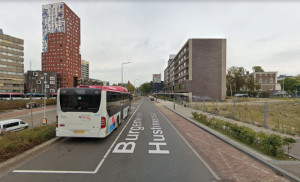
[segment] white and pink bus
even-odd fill
[[[116,129],[127,116],[131,107],[130,94],[126,88],[118,86],[79,86],[76,88],[62,88],[58,90],[57,99],[57,113],[56,136],[63,137],[89,137],[102,138],[107,136],[115,129]]]

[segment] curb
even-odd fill
[[[202,124],[196,122],[189,118],[185,117],[181,115],[175,111],[165,106],[164,107],[190,122],[195,125],[225,142],[242,152],[243,152],[252,158],[260,162],[264,165],[281,174],[288,179],[292,181],[299,182],[300,180],[300,178],[276,166],[271,163],[272,159],[269,158],[241,144],[220,133],[209,128]]]
[[[0,164],[0,171],[18,162],[27,157],[35,152],[36,152],[49,145],[63,138],[56,137],[48,141],[34,147],[16,156],[5,161],[1,163]]]

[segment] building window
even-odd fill
[[[50,84],[55,84],[55,81],[50,81]]]
[[[50,77],[50,80],[55,80],[55,77]]]
[[[55,89],[50,89],[50,93],[55,93]]]
[[[37,84],[41,84],[41,80],[37,80],[36,83]]]
[[[273,90],[273,86],[271,84],[270,86],[270,90]]]
[[[270,83],[273,83],[273,78],[270,78]]]
[[[262,83],[262,78],[259,78],[259,83]]]
[[[38,72],[33,72],[33,76],[38,76]]]

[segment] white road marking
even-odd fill
[[[161,111],[156,107],[155,107],[163,116],[168,122],[172,127],[178,134],[189,147],[200,160],[211,173],[217,180],[221,180],[221,179],[212,169],[204,160],[195,150],[185,139],[173,125]]]
[[[121,131],[112,144],[100,162],[94,171],[61,171],[43,170],[15,170],[12,172],[17,173],[44,173],[48,174],[52,173],[57,174],[96,174],[99,170],[102,165],[113,147],[128,124],[129,123],[136,112],[141,105],[143,101],[142,101],[135,111],[129,119],[128,121]]]

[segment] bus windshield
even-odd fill
[[[98,112],[100,104],[101,98],[101,89],[85,88],[62,88],[60,91],[60,100],[61,110],[64,112],[91,112],[95,113]]]

